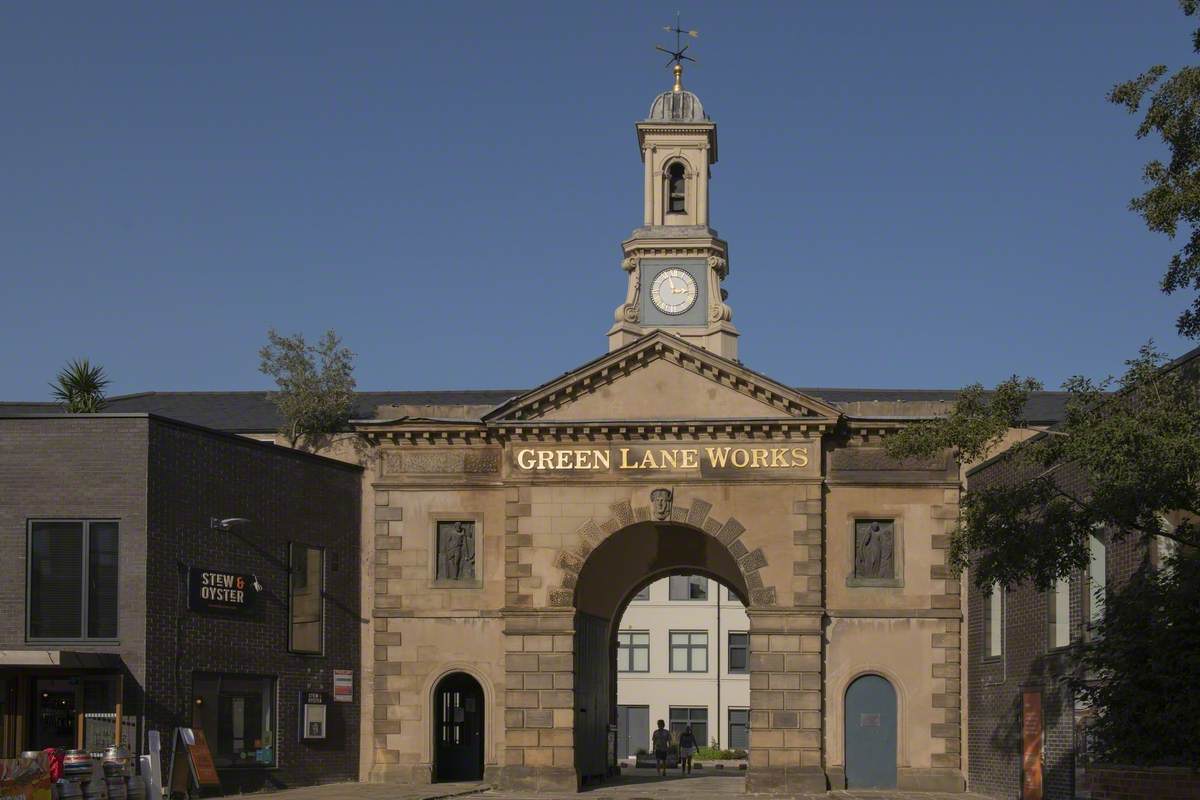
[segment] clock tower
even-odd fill
[[[644,170],[644,221],[622,245],[622,267],[628,275],[627,299],[615,311],[615,322],[608,334],[610,352],[656,329],[666,330],[694,344],[729,359],[737,359],[737,333],[721,284],[729,273],[728,246],[709,225],[709,182],[711,165],[717,161],[717,130],[696,95],[682,87],[682,64],[674,64],[675,86],[655,98],[647,118],[635,124]]]

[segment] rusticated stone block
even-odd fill
[[[773,728],[796,728],[799,724],[799,717],[797,713],[793,711],[775,711],[771,713],[771,724]]]
[[[610,505],[610,510],[621,528],[633,524],[635,519],[631,505],[627,499]]]
[[[553,710],[548,709],[531,709],[524,712],[525,716],[524,725],[528,728],[549,728],[554,726]]]
[[[505,699],[506,707],[512,709],[520,708],[527,709],[534,709],[538,708],[538,692],[534,691],[510,691],[505,692]]]
[[[717,535],[719,541],[727,546],[729,545],[744,533],[745,529],[743,525],[734,518],[730,517],[724,524]]]
[[[774,587],[766,587],[768,588],[754,589],[750,593],[751,606],[756,606],[763,607],[776,605],[776,593]]]
[[[577,573],[582,569],[583,561],[577,554],[565,550],[560,551],[555,561],[555,566],[560,569],[569,572]]]
[[[567,690],[544,690],[537,693],[539,694],[541,709],[569,708],[573,707],[574,701],[574,695],[573,691]]]
[[[703,530],[710,535],[717,536],[722,528],[722,523],[712,518],[707,518],[703,524]]]
[[[573,603],[574,590],[566,589],[551,589],[549,593],[549,605],[553,607],[570,607]]]
[[[696,527],[702,527],[706,518],[712,507],[706,500],[696,499],[693,502],[688,514],[687,523]]]
[[[784,672],[784,655],[776,653],[751,652],[749,659],[749,667],[751,671]]]
[[[757,548],[740,559],[739,565],[743,572],[747,573],[767,566],[767,559],[761,548]]]
[[[569,653],[541,653],[538,657],[538,663],[540,671],[547,672],[568,672],[573,670],[573,654]]]

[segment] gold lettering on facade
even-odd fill
[[[715,469],[797,469],[807,467],[810,462],[807,447],[759,447],[711,446],[703,448],[646,448],[620,447],[617,466],[618,470],[696,470],[705,467]],[[612,467],[611,451],[603,449],[554,449],[526,448],[515,451],[514,464],[519,470],[538,471],[579,470],[590,471],[609,471]]]
[[[710,463],[715,467],[721,468],[725,467],[728,457],[730,449],[729,447],[718,448],[708,447],[706,451]]]

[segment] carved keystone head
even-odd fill
[[[673,494],[672,490],[665,488],[659,488],[652,490],[650,495],[651,503],[651,512],[652,518],[656,521],[668,521],[671,519],[673,500]]]

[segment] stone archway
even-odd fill
[[[741,580],[737,580],[731,575],[723,576],[728,583],[735,586],[744,583],[742,594],[750,607],[770,607],[776,605],[777,593],[774,586],[765,586],[759,570],[767,566],[767,559],[761,548],[750,551],[740,540],[746,529],[737,519],[730,517],[724,522],[710,515],[713,507],[707,501],[695,499],[690,508],[672,506],[669,525],[687,528],[703,534],[724,549],[736,564]],[[613,534],[636,525],[662,526],[669,523],[651,521],[650,506],[633,507],[628,500],[611,505],[612,516],[599,523],[591,519],[579,529],[579,545],[559,552],[554,563],[563,573],[560,585],[549,592],[550,606],[577,608],[577,585],[580,573],[591,554]],[[687,564],[702,571],[706,566],[702,563]]]
[[[766,553],[793,557],[793,530],[749,530],[736,517],[713,514],[713,504],[692,494],[685,505],[672,507],[667,521],[652,521],[650,508],[623,499],[607,505],[608,515],[586,519],[566,540],[571,542],[542,562],[533,548],[511,547],[506,550],[506,573],[519,588],[521,576],[535,585],[545,576],[547,606],[537,607],[515,592],[503,612],[506,654],[505,747],[501,784],[506,789],[559,793],[578,791],[584,778],[606,771],[608,726],[616,706],[611,676],[615,674],[614,618],[648,578],[684,572],[709,575],[731,587],[746,602],[750,625],[750,764],[746,785],[749,792],[823,791],[827,785],[822,763],[823,661],[822,615],[819,609],[779,604],[777,587],[765,576],[799,575],[808,587],[808,572],[779,570]],[[590,563],[604,579],[601,591],[589,589]],[[605,552],[620,552],[620,576],[613,577],[615,563]],[[772,519],[758,508],[747,507],[756,517]],[[808,513],[808,505],[799,503],[794,514]],[[644,496],[644,484],[634,496]]]
[[[732,589],[745,602],[749,597],[748,580],[758,578],[757,567],[744,571],[741,563],[765,565],[765,558],[744,556],[736,561],[730,550],[715,537],[684,522],[637,521],[614,532],[593,548],[577,574],[567,573],[574,584],[574,626],[576,719],[574,732],[575,768],[581,781],[604,778],[611,772],[609,730],[617,721],[616,703],[617,699],[616,635],[624,610],[635,593],[651,579],[673,574],[700,574]]]

